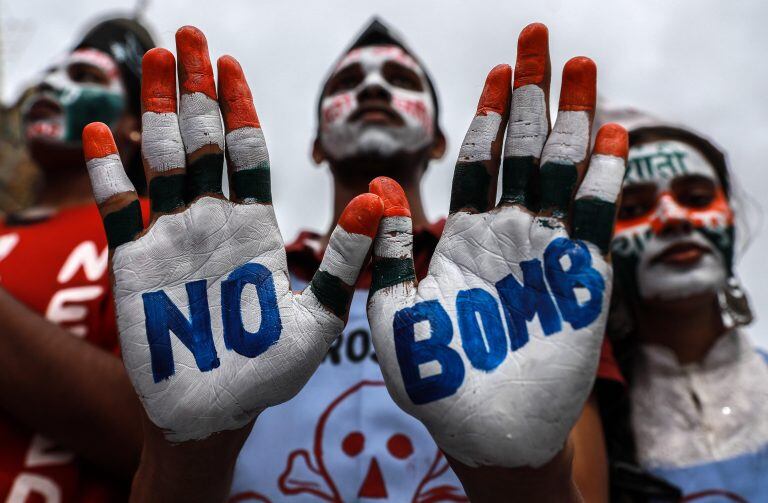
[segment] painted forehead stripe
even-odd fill
[[[254,105],[251,92],[239,63],[232,56],[224,56],[218,59],[218,67],[220,98],[226,131],[226,141],[232,192],[235,200],[245,203],[271,204],[270,165],[266,143]]]
[[[574,207],[573,232],[574,238],[595,243],[604,255],[609,251],[616,212],[616,204],[620,191],[625,169],[625,163],[628,147],[628,135],[625,129],[617,124],[606,124],[598,132],[592,157],[585,177],[575,196]]]
[[[666,140],[655,142],[646,143],[633,147],[629,152],[629,157],[625,185],[632,184],[654,182],[665,188],[669,186],[669,181],[674,178],[685,175],[699,175],[712,179],[719,185],[719,179],[713,166],[696,148],[683,142]]]
[[[545,93],[542,86],[547,85],[546,80],[547,67],[549,62],[548,33],[546,26],[537,23],[527,26],[519,36],[512,97],[503,164],[501,204],[520,204],[536,212],[538,202],[532,181],[536,179],[534,175],[538,169],[538,163],[549,129]]]
[[[512,71],[510,65],[498,65],[489,72],[479,101],[476,114],[467,132],[460,150],[458,161],[455,168],[451,195],[450,214],[462,210],[481,212],[488,210],[490,197],[489,192],[492,176],[496,176],[496,171],[492,166],[494,143],[500,140],[501,128],[506,125],[503,117],[509,106],[511,78]]]
[[[424,74],[416,60],[401,48],[393,45],[384,45],[380,46],[366,46],[354,49],[347,54],[339,63],[333,72],[336,73],[352,64],[366,61],[371,63],[375,62],[382,64],[388,60],[393,60],[415,71],[420,74]]]
[[[578,176],[577,165],[583,162],[586,158],[590,136],[590,124],[596,101],[596,66],[593,61],[585,57],[577,57],[568,61],[564,67],[558,114],[555,124],[542,153],[541,172],[542,208],[551,210],[553,215],[559,217],[567,216],[569,205]]]

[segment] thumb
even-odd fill
[[[346,319],[347,314],[356,281],[370,249],[384,211],[384,204],[378,195],[366,193],[354,198],[343,211],[338,223],[331,236],[321,264],[309,286],[316,299],[325,307],[339,318]]]

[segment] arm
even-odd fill
[[[580,417],[572,431],[571,438],[574,449],[573,476],[577,486],[586,501],[591,502],[609,502],[608,464],[604,433],[598,406],[597,396],[593,391],[586,403]]]
[[[141,444],[140,406],[121,361],[116,357],[77,338],[28,309],[4,290],[0,289],[0,361],[0,396],[3,409],[24,425],[57,441],[97,464],[125,477],[132,475],[138,462]]]

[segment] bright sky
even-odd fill
[[[326,230],[331,218],[330,178],[326,168],[313,165],[309,153],[315,125],[315,107],[319,85],[333,61],[374,13],[395,26],[430,69],[440,93],[442,122],[450,144],[444,160],[433,163],[422,186],[429,216],[436,219],[447,211],[453,165],[462,138],[472,116],[486,72],[499,62],[514,63],[517,33],[527,24],[537,20],[549,25],[553,73],[553,97],[557,97],[561,65],[574,55],[588,55],[598,63],[599,93],[613,102],[635,106],[707,133],[725,148],[741,185],[759,202],[768,194],[768,127],[765,91],[768,86],[767,33],[768,3],[756,0],[723,3],[718,0],[602,0],[598,1],[540,0],[527,2],[438,0],[326,0],[322,2],[287,0],[229,0],[211,3],[194,0],[150,0],[145,16],[161,44],[172,49],[175,29],[187,23],[205,31],[213,58],[230,53],[240,60],[250,82],[271,154],[273,193],[278,219],[287,242],[301,229]],[[131,9],[133,2],[110,0],[27,0],[20,2],[0,0],[4,31],[3,99],[9,100],[47,64],[73,44],[90,19],[110,12]],[[738,268],[757,312],[768,310],[768,261],[761,256],[768,251],[768,234],[757,235]],[[756,340],[768,347],[768,317],[765,313],[750,330]]]

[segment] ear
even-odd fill
[[[445,153],[446,147],[446,139],[442,131],[439,127],[436,127],[435,134],[435,138],[432,144],[430,151],[430,159],[438,159],[442,158]]]
[[[318,136],[316,137],[313,143],[312,154],[312,158],[314,162],[318,165],[324,162],[327,158],[320,141]]]

